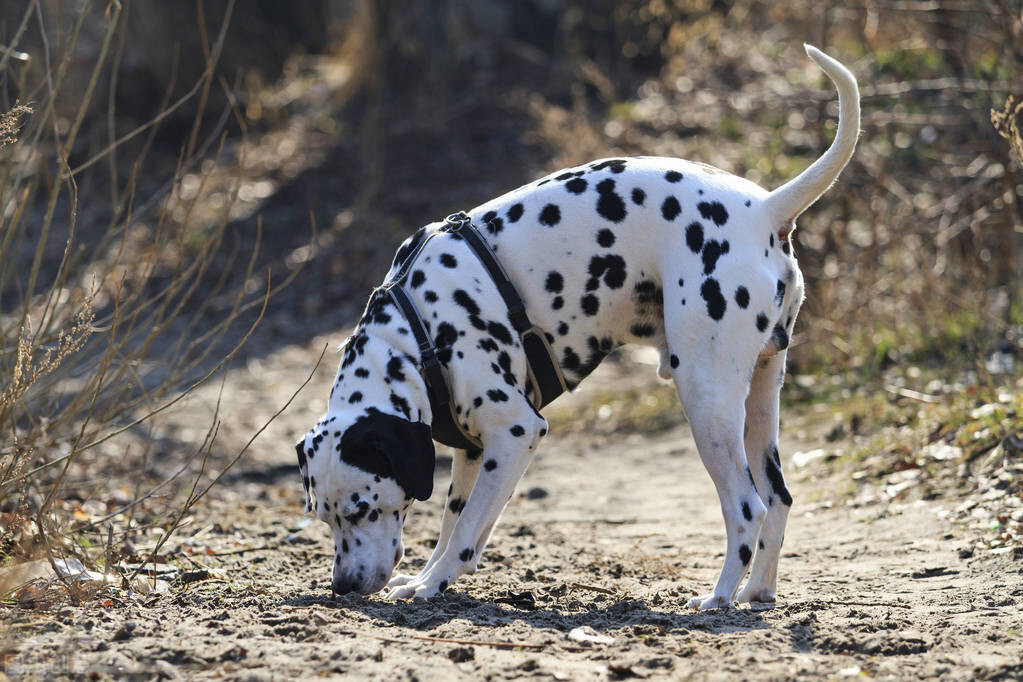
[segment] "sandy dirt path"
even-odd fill
[[[344,678],[381,680],[522,679],[596,680],[659,677],[674,679],[1020,679],[1023,675],[1023,577],[1018,559],[959,555],[959,530],[936,513],[955,501],[924,501],[855,507],[828,503],[835,480],[818,479],[812,466],[789,474],[795,502],[782,556],[778,603],[710,613],[694,613],[684,606],[690,596],[711,587],[722,560],[725,536],[716,497],[685,425],[649,434],[550,436],[511,501],[476,574],[459,580],[446,594],[424,603],[388,603],[377,597],[331,597],[329,586],[332,546],[324,523],[302,521],[300,490],[289,443],[318,417],[315,402],[328,388],[335,358],[329,357],[315,382],[226,483],[197,508],[170,548],[192,553],[167,557],[169,563],[200,578],[159,595],[112,600],[104,605],[65,606],[53,613],[15,612],[4,665],[11,678],[85,676],[244,679]],[[264,397],[294,390],[323,344],[314,341],[306,349],[291,348],[235,372],[226,385],[224,442],[243,434],[261,415],[273,412]],[[406,527],[405,571],[423,566],[437,531],[448,471],[440,466],[434,499],[417,506]],[[562,411],[586,400],[587,387],[651,381],[652,369],[605,364]],[[210,393],[177,415],[183,429],[196,427],[214,399]],[[584,643],[569,636],[579,626],[604,639]]]

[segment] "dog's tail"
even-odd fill
[[[839,119],[837,132],[834,141],[828,150],[800,175],[771,192],[765,201],[765,206],[784,236],[794,228],[793,221],[829,188],[852,156],[859,132],[860,120],[860,109],[859,94],[855,78],[849,70],[836,60],[810,45],[803,44],[807,54],[825,73],[837,87],[839,100]]]

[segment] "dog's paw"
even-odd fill
[[[385,599],[393,601],[398,600],[412,599],[421,600],[428,599],[437,595],[446,590],[449,584],[449,580],[438,580],[427,577],[418,577],[408,582],[390,589],[384,596]]]
[[[405,585],[414,580],[417,576],[406,574],[398,574],[389,581],[386,586],[388,590]]]
[[[706,595],[692,598],[688,604],[689,607],[698,611],[715,610],[715,609],[724,610],[730,609],[733,606],[731,601],[722,596]]]
[[[736,601],[740,603],[760,602],[763,603],[773,603],[777,600],[773,589],[765,587],[759,587],[752,585],[747,585],[736,595]]]

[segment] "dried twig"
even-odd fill
[[[533,649],[543,649],[547,647],[547,644],[533,644],[518,642],[505,642],[482,640],[481,641],[438,637],[433,637],[422,635],[409,635],[409,639],[434,642],[439,643],[445,643],[474,646],[485,646],[506,649],[524,648]],[[354,634],[363,634],[378,640],[396,643],[409,643],[408,639],[403,639],[395,638],[369,633],[351,633]]]
[[[577,589],[587,590],[604,594],[614,596],[618,594],[614,591],[603,587],[578,583],[570,583],[570,588]]]
[[[898,396],[931,404],[935,404],[944,402],[944,398],[940,396],[936,396],[915,391],[911,389],[885,384],[883,390]]]

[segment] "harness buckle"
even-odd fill
[[[450,228],[450,231],[457,232],[471,223],[470,217],[463,211],[459,211],[451,214],[445,218],[446,227]]]

